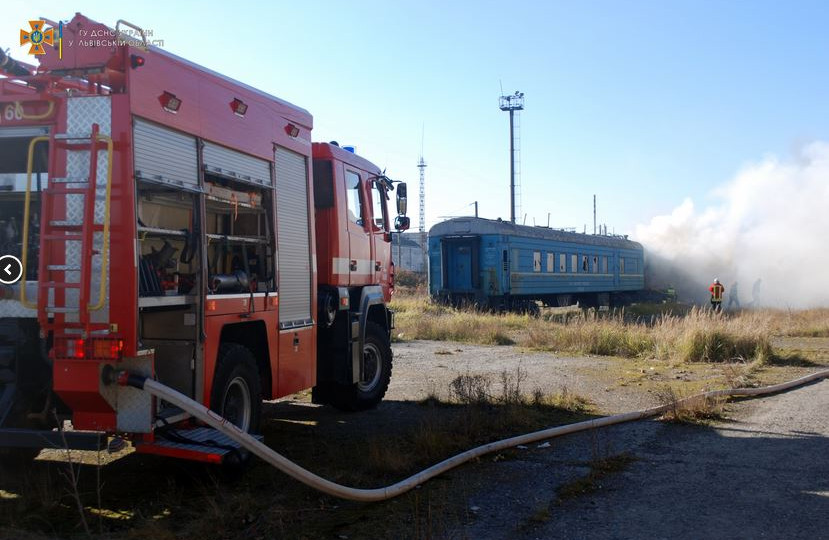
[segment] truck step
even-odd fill
[[[88,133],[84,134],[80,134],[62,133],[60,134],[55,134],[54,137],[57,140],[86,141],[91,141],[91,134]]]
[[[65,289],[80,288],[80,283],[74,282],[56,282],[39,282],[39,286],[44,288]]]
[[[88,177],[56,177],[49,180],[52,184],[77,184],[81,183],[86,184],[88,183]]]
[[[208,427],[197,427],[199,428],[155,430],[155,441],[148,443],[135,443],[136,452],[188,459],[217,464],[221,464],[229,455],[243,451],[238,443],[216,430]],[[255,435],[260,440],[264,438],[260,435]]]
[[[84,237],[80,234],[73,234],[55,234],[41,235],[41,238],[46,240],[65,241],[82,241]]]
[[[50,306],[46,306],[45,311],[49,313],[78,313],[80,310],[76,307],[66,307]]]
[[[70,188],[62,187],[61,188],[55,187],[49,190],[52,195],[88,195],[88,185],[84,185],[82,186],[74,187]]]
[[[57,229],[71,230],[75,230],[80,231],[84,224],[81,222],[70,221],[64,220],[51,220],[49,223],[50,226]],[[91,224],[93,231],[103,231],[103,224],[99,223]]]
[[[82,222],[69,221],[65,220],[51,220],[48,224],[52,227],[58,228],[73,229],[80,229],[83,224]]]

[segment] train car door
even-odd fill
[[[447,239],[443,240],[445,259],[446,263],[444,269],[444,281],[448,290],[457,292],[462,291],[471,291],[478,288],[480,278],[478,270],[479,265],[478,256],[479,238],[466,238]]]

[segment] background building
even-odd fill
[[[412,232],[411,233],[393,234],[392,249],[392,257],[396,268],[419,273],[426,273],[426,232]]]

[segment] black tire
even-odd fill
[[[30,414],[47,410],[51,395],[51,367],[46,349],[46,343],[38,337],[38,327],[35,320],[29,320],[8,318],[0,321],[0,346],[13,348],[13,359],[6,357],[0,369],[2,373],[0,385],[0,397],[12,385],[16,385],[7,415],[0,427],[7,428],[38,429],[51,429],[56,421],[52,418],[47,418],[42,421],[30,419]],[[0,448],[0,461],[7,465],[22,465],[30,462],[37,457],[41,448]],[[6,411],[0,411],[1,416]]]
[[[210,408],[231,422],[249,433],[258,433],[260,427],[262,407],[262,398],[261,381],[254,356],[248,348],[236,343],[225,343],[220,346],[211,395]]]
[[[364,347],[365,380],[349,385],[336,385],[331,391],[331,404],[338,409],[349,411],[358,411],[374,408],[383,398],[388,388],[392,370],[392,353],[388,335],[379,324],[367,322]]]

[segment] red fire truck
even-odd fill
[[[0,237],[4,251],[21,259],[23,279],[0,293],[0,446],[101,448],[111,434],[131,440],[137,451],[214,462],[235,454],[236,443],[189,419],[187,414],[134,388],[106,384],[104,375],[113,368],[151,377],[199,401],[248,432],[257,433],[262,402],[313,387],[313,401],[355,411],[376,406],[388,387],[392,364],[390,338],[394,314],[388,309],[394,274],[390,248],[391,229],[406,230],[406,184],[391,181],[375,165],[334,143],[311,143],[312,117],[307,111],[147,44],[143,30],[120,20],[114,30],[78,14],[68,24],[40,21],[40,32],[61,28],[62,50],[43,44],[38,68],[0,54]],[[393,221],[386,203],[395,190],[398,216]],[[58,433],[52,426],[69,418],[74,429]]]

